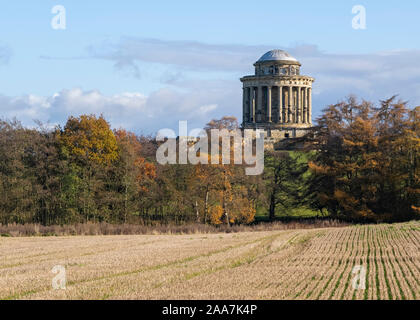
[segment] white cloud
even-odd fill
[[[200,112],[205,114],[210,112],[216,109],[217,108],[217,104],[210,104],[212,105],[208,105],[202,106],[199,108]]]
[[[9,119],[15,117],[26,125],[33,126],[36,119],[46,123],[63,125],[70,115],[77,116],[84,114],[103,114],[114,128],[123,127],[138,133],[154,133],[162,128],[178,128],[178,120],[188,120],[191,126],[199,126],[210,120],[213,115],[219,116],[211,113],[217,109],[218,104],[203,104],[211,98],[203,92],[191,93],[179,92],[172,89],[166,88],[153,92],[149,97],[137,92],[129,92],[107,96],[96,90],[86,91],[79,88],[74,88],[56,93],[46,97],[31,95],[15,97],[0,96],[0,108],[2,116]],[[222,101],[224,95],[220,93],[218,101]]]

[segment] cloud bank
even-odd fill
[[[145,63],[155,63],[178,68],[181,72],[191,70],[199,72],[214,71],[228,73],[223,79],[228,79],[229,75],[232,82],[241,85],[238,81],[238,75],[245,75],[253,72],[252,64],[267,51],[276,48],[285,50],[297,58],[303,65],[302,70],[304,74],[312,76],[316,79],[314,86],[314,97],[315,111],[319,111],[323,106],[333,103],[350,94],[355,94],[366,99],[376,101],[397,94],[415,105],[420,105],[420,50],[399,50],[362,54],[335,54],[323,52],[316,45],[301,45],[293,47],[285,47],[276,45],[262,46],[252,46],[236,44],[228,44],[220,45],[189,41],[167,41],[155,39],[123,38],[119,41],[114,43],[105,43],[88,49],[90,56],[95,59],[103,59],[111,61],[117,69],[130,66],[139,72],[138,64]],[[176,78],[170,83],[176,85],[178,82]],[[236,95],[240,97],[241,91],[237,89]]]
[[[276,48],[286,50],[302,63],[302,73],[315,78],[313,102],[315,117],[326,105],[335,103],[350,94],[355,94],[360,97],[374,102],[398,94],[412,106],[420,105],[420,50],[399,50],[362,54],[336,54],[323,52],[315,45],[301,45],[289,48],[276,45],[262,46],[252,46],[236,44],[209,44],[191,41],[168,41],[155,39],[123,38],[116,42],[106,42],[87,48],[87,58],[109,61],[117,70],[128,71],[134,78],[140,78],[145,65],[158,65],[160,74],[156,78],[161,88],[146,96],[141,92],[127,92],[114,95],[106,95],[97,90],[86,91],[80,88],[68,88],[49,96],[41,96],[29,95],[17,97],[0,96],[0,111],[2,116],[9,118],[14,116],[26,123],[36,119],[63,124],[69,115],[78,115],[82,113],[103,113],[115,128],[121,126],[140,133],[154,133],[163,127],[177,128],[178,120],[188,120],[193,127],[203,126],[208,120],[226,115],[234,115],[240,118],[242,113],[242,91],[239,77],[253,72],[253,63],[267,51]],[[3,55],[0,46],[0,62]]]
[[[225,97],[223,92],[211,91],[198,91],[188,94],[165,88],[159,90],[146,97],[140,92],[127,92],[115,95],[107,96],[96,90],[85,91],[80,88],[63,90],[50,96],[43,96],[29,95],[14,97],[0,96],[1,116],[6,119],[16,118],[26,125],[33,126],[36,119],[51,126],[64,124],[70,115],[77,116],[84,114],[103,114],[114,128],[124,127],[137,133],[152,134],[163,128],[177,128],[179,120],[188,120],[191,126],[199,127],[210,119],[225,101],[230,101],[232,97]],[[203,103],[203,101],[217,101],[213,103]],[[217,95],[217,99],[212,98],[212,94]],[[220,110],[220,115],[226,114]]]

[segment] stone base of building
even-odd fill
[[[265,150],[272,150],[281,149],[283,144],[280,142],[287,140],[294,139],[302,137],[307,134],[309,129],[312,128],[312,124],[282,124],[260,123],[246,123],[242,125],[242,129],[250,129],[255,131],[259,129],[264,131],[264,146]]]

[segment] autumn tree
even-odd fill
[[[46,225],[71,222],[67,211],[69,207],[65,200],[65,181],[64,177],[68,167],[68,163],[60,157],[55,132],[45,127],[40,123],[37,129],[24,128],[18,121],[0,121],[0,223],[19,223],[34,222]]]
[[[95,221],[100,205],[106,197],[103,192],[105,176],[105,168],[118,158],[118,148],[115,136],[111,129],[109,124],[102,116],[98,117],[94,115],[82,115],[78,118],[72,117],[69,118],[64,128],[58,133],[58,140],[63,154],[67,155],[75,167],[75,171],[79,173],[79,177],[82,183],[82,194],[79,196],[82,203],[82,210],[87,222],[91,215]],[[103,206],[102,215],[107,211]],[[98,179],[101,174],[103,179]]]
[[[405,102],[395,101],[396,97],[381,102],[379,107],[375,108],[373,104],[366,101],[358,102],[356,98],[350,96],[348,100],[326,108],[323,114],[318,120],[318,126],[314,128],[313,142],[316,149],[316,157],[308,164],[313,174],[311,182],[311,190],[317,190],[317,196],[312,203],[314,207],[327,209],[332,216],[368,221],[394,221],[407,219],[415,214],[419,199],[416,195],[418,188],[418,147],[418,119],[416,120],[415,111],[409,111]]]
[[[220,136],[219,141],[219,155],[204,154],[203,157],[207,157],[207,164],[197,164],[190,179],[191,183],[196,194],[202,195],[196,201],[196,207],[197,217],[202,216],[202,221],[217,224],[249,223],[254,220],[255,212],[255,208],[248,195],[248,191],[246,184],[242,184],[245,173],[243,165],[234,164],[234,138],[229,138],[229,144],[230,162],[224,164],[222,154],[223,140]],[[212,120],[204,127],[210,140],[211,138],[211,129],[226,130],[231,133],[239,129],[237,119],[233,117],[224,117],[221,119]],[[200,216],[198,203],[201,203],[202,213]],[[209,151],[211,154],[211,146],[209,140]]]
[[[380,106],[375,109],[378,126],[378,132],[379,156],[377,160],[380,164],[378,168],[378,191],[379,195],[377,211],[387,212],[388,215],[398,220],[402,220],[412,213],[416,213],[420,203],[420,165],[420,160],[419,156],[420,146],[420,131],[419,106],[413,110],[409,110],[406,102],[396,100],[395,96],[387,100],[381,101]]]
[[[28,171],[25,165],[25,158],[31,153],[30,148],[32,140],[37,138],[32,130],[24,128],[17,120],[7,121],[0,120],[0,125],[0,214],[2,223],[23,223],[34,218],[36,201],[33,197],[34,191],[33,185],[34,177],[28,175]]]
[[[121,221],[126,222],[129,213],[139,212],[138,203],[137,199],[147,192],[150,180],[156,178],[156,169],[154,164],[147,162],[145,158],[141,156],[141,152],[142,146],[137,136],[133,133],[123,129],[114,130],[118,148],[118,157],[113,167],[115,176],[117,191],[116,195],[121,195],[120,200],[122,207],[120,210],[122,214]]]
[[[420,217],[420,105],[409,112],[409,116],[404,134],[405,140],[405,151],[406,157],[405,166],[408,173],[406,181],[407,181],[406,189],[407,197],[407,203],[412,207],[410,208],[416,217]]]

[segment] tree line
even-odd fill
[[[420,107],[410,110],[405,102],[397,101],[395,97],[381,102],[378,107],[367,101],[358,102],[356,98],[352,97],[345,101],[325,108],[315,127],[304,138],[282,142],[283,151],[266,151],[264,173],[259,176],[247,176],[243,165],[228,164],[200,165],[161,165],[156,162],[156,151],[159,145],[154,137],[137,135],[124,129],[112,129],[103,116],[87,115],[69,118],[64,127],[48,128],[40,124],[35,129],[22,126],[17,120],[0,120],[0,223],[38,223],[46,225],[88,222],[137,223],[149,224],[170,223],[247,224],[252,223],[257,215],[264,215],[271,221],[294,209],[311,210],[325,216],[356,221],[399,221],[420,217]],[[208,122],[205,130],[220,128],[236,129],[240,126],[234,116]]]
[[[318,120],[318,124],[305,139],[316,151],[309,164],[311,172],[310,185],[317,192],[312,195],[311,206],[320,210],[327,210],[332,217],[350,217],[357,220],[374,221],[400,221],[420,217],[420,107],[409,109],[407,103],[394,97],[381,101],[378,107],[367,101],[359,102],[354,96],[340,103],[328,106]]]

